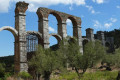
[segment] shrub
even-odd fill
[[[18,75],[18,77],[20,77],[24,79],[32,78],[32,77],[29,73],[25,72],[20,72]]]

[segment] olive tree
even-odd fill
[[[83,54],[81,53],[80,52],[80,48],[81,48],[78,44],[78,43],[77,39],[72,38],[74,39],[70,40],[66,41],[68,42],[63,42],[66,44],[62,44],[61,43],[60,48],[59,50],[61,54],[63,54],[64,59],[65,57],[64,61],[65,59],[67,64],[68,63],[73,67],[74,67],[77,74],[78,74],[78,78],[80,79],[82,75],[86,72],[87,69],[95,64],[101,59],[105,52],[105,50],[101,43],[102,42],[97,41],[93,42],[89,42],[85,45],[85,49]],[[82,71],[79,71],[80,70]]]
[[[59,59],[59,55],[58,57],[57,51],[53,51],[50,49],[43,49],[43,47],[42,46],[38,46],[37,50],[35,54],[29,62],[29,65],[33,67],[34,67],[34,68],[37,74],[38,73],[42,75],[43,75],[44,80],[50,80],[50,76],[53,71],[60,68],[61,64],[61,61]]]

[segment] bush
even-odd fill
[[[32,78],[32,77],[29,73],[25,72],[20,72],[18,75],[18,77],[20,77],[24,79]]]

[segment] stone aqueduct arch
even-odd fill
[[[81,34],[81,18],[73,16],[74,15],[65,14],[67,13],[60,12],[53,10],[41,7],[42,8],[38,8],[37,13],[39,19],[38,23],[39,21],[39,27],[38,25],[39,29],[38,27],[40,33],[44,34],[42,35],[43,39],[44,43],[43,41],[44,44],[44,48],[49,48],[49,39],[47,38],[49,38],[48,23],[48,18],[49,14],[53,14],[56,18],[58,23],[58,33],[62,38],[62,39],[66,37],[67,37],[66,22],[67,19],[70,19],[72,21],[73,25],[73,36],[77,38],[78,38],[80,46],[82,44],[81,39],[82,39]]]
[[[0,31],[5,30],[7,30],[11,32],[14,36],[14,37],[18,36],[18,31],[12,27],[6,26],[5,26],[1,28],[0,27]]]
[[[21,71],[26,71],[26,72],[28,71],[27,58],[27,51],[26,46],[27,42],[26,37],[28,34],[34,34],[41,40],[43,41],[40,41],[40,44],[42,44],[44,48],[49,48],[49,40],[50,36],[54,36],[58,41],[62,40],[62,39],[67,37],[66,24],[66,20],[69,19],[72,21],[73,25],[73,36],[77,38],[78,39],[78,43],[81,47],[82,46],[82,42],[81,27],[81,18],[61,12],[60,12],[53,10],[41,7],[42,8],[38,8],[37,12],[36,12],[38,16],[38,32],[34,31],[26,31],[26,23],[25,18],[26,14],[25,14],[29,4],[24,2],[19,2],[16,4],[15,13],[15,29],[11,27],[4,27],[0,28],[0,31],[4,30],[8,30],[8,31],[12,32],[13,36],[14,34],[15,40],[15,72],[17,73]],[[49,34],[48,25],[48,18],[49,14],[53,14],[56,18],[58,22],[58,33],[56,34]],[[82,50],[81,51],[82,53]]]

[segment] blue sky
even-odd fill
[[[26,13],[26,30],[29,31],[37,31],[38,29],[38,18],[36,14],[36,11],[38,7],[46,7],[55,10],[63,12],[74,15],[80,17],[81,17],[82,21],[82,35],[86,35],[85,29],[88,28],[92,28],[94,29],[94,33],[99,30],[105,31],[109,31],[115,29],[119,29],[120,27],[120,0],[0,0],[0,28],[4,26],[9,26],[14,27],[14,21],[15,23],[14,16],[15,16],[14,11],[16,2],[20,1],[24,1],[29,3],[30,4],[28,9]],[[0,56],[4,56],[13,55],[14,53],[14,37],[11,32],[5,31],[1,31],[0,34]],[[57,23],[56,19],[53,15],[49,15],[49,32],[52,33],[56,33],[57,31]],[[67,20],[67,34],[71,36],[72,36],[72,24],[70,20]],[[50,40],[50,45],[57,43],[57,40],[53,37],[51,37]]]

